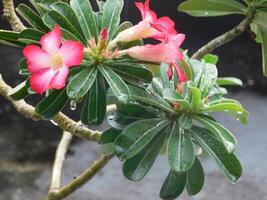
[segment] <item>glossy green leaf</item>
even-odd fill
[[[164,110],[170,113],[174,113],[174,111],[168,102],[166,102],[163,98],[158,95],[154,94],[155,95],[151,95],[145,91],[139,88],[132,86],[128,86],[130,90],[131,96],[131,100],[134,101],[139,101],[143,103],[148,104],[157,108],[159,108]]]
[[[151,71],[142,65],[135,63],[129,63],[115,62],[109,65],[113,70],[117,72],[126,80],[127,80],[127,77],[133,80],[135,80],[141,82],[150,83],[152,80],[153,76]],[[124,75],[125,77],[125,78],[123,77]]]
[[[116,138],[115,145],[115,152],[117,156],[118,156],[120,160],[126,160],[130,158],[131,158],[137,154],[149,144],[151,140],[159,134],[162,130],[168,126],[169,122],[165,120],[161,119],[151,119],[147,120],[140,120],[131,124],[125,129],[123,131],[117,139]]]
[[[127,103],[127,102],[129,98],[130,92],[128,87],[122,79],[109,67],[103,66],[99,67],[99,68],[101,72],[105,78],[113,92],[119,101],[124,102],[122,103]]]
[[[41,38],[45,33],[36,29],[33,29],[29,28],[31,29],[26,29],[21,32],[19,36],[19,39],[18,40],[27,44],[39,44]]]
[[[184,172],[176,172],[172,170],[171,169],[166,179],[165,180],[163,185],[160,191],[160,197],[165,200],[172,200],[176,198],[181,195],[185,187],[186,183],[186,173]]]
[[[70,81],[67,87],[67,93],[70,99],[77,100],[78,100],[85,96],[93,84],[97,76],[97,74],[98,70],[94,67],[87,67],[73,77]]]
[[[267,27],[263,27],[259,26],[259,30],[261,35],[262,48],[262,52],[263,66],[263,72],[264,76],[267,76]]]
[[[136,155],[134,157],[127,160],[123,163],[123,174],[130,180],[135,181],[139,181],[144,178],[152,166],[156,159],[165,140],[166,135],[164,131],[160,133],[159,133],[157,137],[154,137],[146,147]]]
[[[45,118],[50,118],[52,117],[62,110],[67,103],[68,101],[68,97],[66,91],[66,89],[61,89],[63,90],[54,90],[37,105],[35,109],[36,112],[41,115]]]
[[[219,57],[216,55],[210,54],[208,54],[204,56],[203,59],[205,62],[205,63],[209,63],[215,65],[218,63]]]
[[[54,10],[51,10],[43,16],[43,20],[46,25],[50,28],[52,29],[56,23],[57,24],[60,26],[63,36],[66,39],[73,38],[74,40],[78,40],[82,42],[83,44],[87,45],[87,43],[88,41],[84,39],[84,38],[76,29],[67,18],[58,12]]]
[[[243,84],[241,80],[237,78],[233,77],[224,77],[222,78],[218,78],[216,82],[219,86],[229,86],[227,85],[234,86],[242,86]]]
[[[120,134],[123,131],[119,130],[118,130],[114,128],[111,128],[105,131],[101,134],[100,143],[102,144],[113,143]]]
[[[204,173],[203,168],[198,158],[196,156],[195,161],[192,167],[187,173],[186,178],[187,176],[186,187],[187,191],[189,195],[195,195],[199,193],[203,187],[204,185],[205,180],[205,176]]]
[[[168,154],[168,158],[169,164],[171,169],[177,172],[183,172],[187,171],[191,168],[193,164],[195,159],[194,148],[191,138],[190,133],[185,131],[181,128],[179,127],[179,123],[180,122],[176,121],[173,126],[170,137],[169,136],[167,148]]]
[[[49,28],[43,23],[42,18],[31,9],[31,8],[24,4],[20,4],[16,9],[16,10],[26,22],[34,28],[38,29],[38,30],[46,32],[49,31]]]
[[[246,14],[246,12],[247,8],[242,4],[237,1],[233,0],[187,0],[179,5],[178,10],[184,12],[185,12],[190,15],[198,17],[204,17],[219,16],[233,14]]]
[[[99,125],[104,121],[106,114],[106,92],[105,81],[101,73],[98,73],[98,75],[87,96],[81,116],[81,120],[84,124],[88,124]]]
[[[202,148],[208,152],[210,156],[214,159],[227,178],[232,182],[236,182],[241,175],[242,173],[242,167],[239,161],[235,155],[234,153],[229,154],[222,143],[218,140],[206,129],[205,129],[198,127],[193,127],[191,130],[192,135],[196,141]]]
[[[109,39],[112,39],[114,34],[116,30],[119,25],[120,21],[120,16],[122,11],[123,5],[124,4],[123,0],[107,0],[104,5],[103,10],[102,25],[102,29],[106,27],[109,31]]]
[[[179,121],[179,126],[184,129],[190,129],[192,126],[193,121],[192,120],[190,116],[185,113],[183,113],[179,118],[178,123]]]
[[[86,38],[88,39],[93,37],[96,38],[98,37],[98,29],[96,21],[92,7],[89,1],[87,0],[71,0],[70,2],[71,6],[75,12],[79,20],[83,30],[83,32]]]
[[[72,25],[81,36],[86,40],[88,40],[83,33],[83,31],[79,21],[74,11],[68,4],[62,2],[59,2],[52,4],[52,8],[64,16]]]
[[[28,89],[29,91],[30,86],[29,84],[29,80],[27,80],[17,86],[11,90],[11,91],[8,95],[15,101],[16,101],[26,98],[29,94]]]
[[[216,136],[216,138],[220,140],[224,145],[229,154],[230,153],[234,152],[237,142],[235,138],[230,131],[217,122],[214,121],[207,118],[203,115],[201,116],[195,116],[195,119],[205,126],[208,129]]]
[[[0,43],[3,44],[11,46],[25,46],[25,44],[23,43],[18,41],[19,37],[19,35],[20,33],[12,31],[0,30]]]
[[[191,102],[193,111],[198,111],[202,106],[202,102],[201,93],[200,89],[199,89],[196,87],[194,87],[188,86],[189,90],[190,89],[192,97]]]

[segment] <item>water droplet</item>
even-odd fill
[[[76,110],[77,106],[76,102],[72,100],[71,100],[70,104],[70,108],[72,111]]]
[[[115,116],[113,115],[109,115],[107,118],[107,120],[112,121],[114,120]]]
[[[58,125],[55,121],[51,120],[49,121],[56,126],[58,126]]]
[[[237,112],[239,115],[242,115],[243,113],[244,112],[241,111]]]
[[[123,103],[126,104],[127,104],[128,100],[128,95],[124,94],[122,94],[118,96],[118,100]]]
[[[206,12],[203,14],[207,15],[210,13]]]

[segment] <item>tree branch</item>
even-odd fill
[[[199,49],[192,57],[194,59],[200,60],[201,59],[207,54],[210,53],[217,48],[229,42],[245,31],[248,26],[249,26],[251,22],[254,17],[255,13],[254,9],[251,9],[251,10],[248,14],[245,19],[241,21],[242,22],[229,31],[214,39]]]
[[[19,32],[25,29],[25,27],[20,20],[16,14],[14,6],[14,4],[13,0],[2,0],[3,4],[3,12],[5,17],[6,17],[9,22],[11,26],[14,31],[18,31]]]
[[[71,133],[79,137],[80,137],[93,141],[99,141],[101,134],[101,132],[92,130],[83,125],[76,122],[68,117],[62,113],[58,113],[58,114],[54,116],[51,120],[52,120],[63,130]],[[15,109],[26,117],[37,121],[38,120],[44,120],[41,116],[36,113],[34,107],[28,104],[23,100],[17,101],[12,100],[12,98],[8,95],[11,93],[12,89],[9,85],[6,84],[2,78],[1,73],[0,75],[0,96],[4,97],[12,103]]]
[[[73,193],[85,184],[94,177],[94,175],[98,173],[108,162],[113,156],[112,155],[110,156],[101,156],[100,159],[96,160],[90,167],[79,176],[69,183],[64,186],[56,192],[50,195],[49,199],[47,198],[46,200],[61,200]]]
[[[46,200],[53,200],[53,199],[55,195],[58,191],[59,190],[61,185],[61,181],[63,166],[67,152],[71,142],[72,138],[73,137],[71,133],[64,131],[60,142],[57,148],[55,159],[53,166],[51,177],[51,183],[48,195],[47,194]]]

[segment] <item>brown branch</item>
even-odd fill
[[[217,48],[229,42],[245,31],[250,24],[255,15],[255,11],[252,9],[244,20],[242,20],[240,24],[239,24],[235,27],[229,31],[214,39],[199,49],[192,57],[194,59],[200,60],[201,59],[207,54],[210,53]]]
[[[85,171],[79,176],[69,183],[64,186],[56,192],[50,194],[49,199],[45,199],[48,200],[61,200],[73,193],[85,184],[95,176],[108,162],[113,156],[112,155],[110,156],[102,156],[97,160]]]
[[[47,194],[46,200],[53,200],[54,198],[55,193],[60,189],[61,185],[61,181],[63,166],[67,152],[71,142],[72,138],[72,134],[64,131],[63,134],[63,135],[57,148],[55,159],[53,166],[51,177],[51,183],[48,195]]]
[[[5,17],[6,17],[9,22],[11,26],[14,31],[18,31],[19,32],[25,29],[25,27],[20,20],[16,14],[14,6],[14,4],[13,0],[2,0],[3,4],[3,12]]]
[[[81,124],[76,122],[68,117],[62,113],[59,113],[53,117],[52,120],[63,130],[71,133],[79,137],[80,137],[93,141],[99,141],[101,133],[102,132],[98,131],[91,130],[85,126]],[[2,96],[9,100],[17,111],[25,116],[25,117],[30,118],[34,120],[44,120],[41,116],[36,113],[34,107],[28,104],[23,100],[17,101],[12,100],[12,98],[8,95],[11,93],[12,89],[10,86],[6,84],[2,78],[1,73],[0,76],[0,96]]]

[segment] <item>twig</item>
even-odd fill
[[[72,138],[73,137],[71,133],[65,131],[64,130],[63,135],[57,148],[55,159],[53,166],[51,177],[51,183],[48,195],[47,194],[46,200],[52,200],[60,188],[61,186],[61,182],[62,172],[63,166],[67,152],[71,142]]]
[[[14,4],[13,0],[3,0],[3,11],[4,15],[7,19],[9,22],[11,26],[14,31],[18,31],[19,32],[25,29],[25,27],[20,20],[16,14],[14,6]]]
[[[251,9],[245,19],[241,21],[242,22],[229,31],[214,39],[199,49],[192,57],[194,59],[200,60],[201,59],[207,54],[212,52],[215,49],[229,42],[245,31],[248,26],[249,26],[251,22],[254,17],[255,13],[254,9]]]
[[[100,131],[95,131],[90,129],[83,125],[76,122],[68,117],[62,113],[59,113],[52,118],[52,119],[61,129],[71,133],[79,137],[80,137],[93,141],[99,141],[101,133]],[[15,109],[26,117],[35,120],[44,120],[41,116],[36,113],[34,107],[28,104],[23,100],[17,101],[12,100],[12,99],[9,95],[12,90],[10,86],[6,84],[2,78],[1,73],[0,75],[0,96],[4,97],[12,103]]]
[[[112,155],[110,156],[101,156],[100,159],[96,160],[90,167],[79,176],[69,183],[64,186],[56,192],[52,194],[54,195],[48,200],[59,200],[63,199],[73,193],[77,190],[94,177],[94,175],[98,173],[108,162],[113,156]]]

